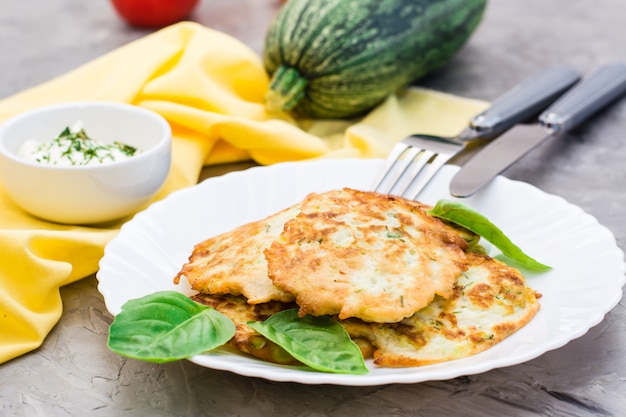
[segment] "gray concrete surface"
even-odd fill
[[[310,386],[266,381],[203,368],[185,361],[158,365],[123,359],[106,349],[107,330],[112,318],[106,310],[93,276],[63,288],[64,314],[41,348],[0,366],[0,415],[7,416],[326,416],[447,416],[626,416],[626,305],[623,300],[602,322],[580,338],[527,363],[451,380],[417,384],[361,387]],[[444,68],[421,81],[421,85],[464,96],[490,100],[522,78],[548,65],[566,64],[586,73],[605,63],[626,60],[623,30],[626,19],[626,3],[621,0],[491,0],[483,23],[466,48]],[[130,28],[119,20],[106,0],[27,0],[2,2],[0,9],[0,98],[47,80],[149,32]],[[621,248],[626,247],[626,100],[622,100],[590,123],[553,142],[541,146],[504,173],[511,178],[526,181],[582,207],[613,232]],[[278,2],[273,0],[204,0],[192,18],[208,26],[232,34],[260,53],[264,31]]]

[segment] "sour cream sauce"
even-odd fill
[[[108,144],[103,144],[89,137],[82,128],[82,123],[78,122],[72,128],[68,127],[56,138],[50,141],[26,140],[19,151],[19,156],[27,160],[48,165],[67,166],[81,166],[105,164],[128,159],[141,152],[136,148],[119,142]]]

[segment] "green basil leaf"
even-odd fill
[[[368,372],[367,368],[360,350],[354,343],[341,325],[327,316],[311,316],[299,317],[296,309],[288,309],[275,314],[263,322],[248,322],[248,325],[284,349],[301,362],[316,370],[325,372],[355,374],[363,374]]]
[[[202,353],[222,345],[235,335],[235,324],[227,317],[214,309],[195,302],[183,294],[173,291],[161,291],[140,298],[127,301],[111,325],[108,342],[109,349],[121,355],[136,359],[159,363],[174,361]]]
[[[439,200],[433,208],[428,212],[432,216],[455,223],[466,228],[482,237],[491,243],[496,247],[506,256],[516,261],[521,265],[530,269],[542,271],[551,269],[551,267],[539,262],[525,253],[517,246],[496,226],[481,214],[467,206],[458,202],[447,200]]]

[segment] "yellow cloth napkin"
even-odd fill
[[[132,103],[158,112],[170,122],[173,130],[173,167],[157,200],[178,189],[197,183],[203,165],[248,160],[263,164],[323,157],[385,157],[395,142],[413,132],[452,135],[461,130],[469,118],[486,107],[484,102],[464,99],[427,90],[409,89],[391,97],[365,117],[352,121],[278,119],[266,114],[262,102],[269,82],[259,57],[236,39],[194,23],[184,22],[166,28],[117,49],[60,77],[0,101],[0,122],[29,109],[60,102],[87,100],[102,100]],[[121,223],[98,227],[72,226],[50,223],[30,216],[12,202],[0,183],[0,363],[37,348],[63,313],[59,287],[95,273],[105,245],[115,236]]]

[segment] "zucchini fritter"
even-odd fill
[[[469,253],[467,258],[470,264],[469,269],[459,275],[454,286],[454,295],[447,300],[437,296],[433,302],[410,317],[398,323],[380,324],[351,319],[340,322],[353,338],[366,338],[375,346],[374,363],[380,366],[391,367],[417,366],[452,360],[470,356],[485,350],[498,343],[525,325],[532,319],[539,309],[538,295],[527,286],[524,278],[519,271],[497,260],[481,254]]]
[[[431,302],[436,295],[446,298],[452,295],[454,281],[458,275],[466,269],[465,252],[468,244],[454,230],[439,220],[428,215],[420,203],[397,197],[345,188],[319,194],[310,194],[303,202],[299,214],[285,223],[284,231],[265,252],[269,276],[276,286],[295,296],[301,315],[338,315],[339,319],[353,317],[372,322],[397,322],[411,315]]]
[[[296,215],[300,208],[298,204],[261,220],[243,225],[230,231],[208,239],[195,245],[189,260],[175,278],[174,282],[178,284],[182,276],[186,277],[193,289],[201,293],[216,295],[230,294],[235,295],[244,295],[251,304],[263,303],[272,300],[287,302],[293,301],[293,296],[274,286],[267,273],[267,264],[263,251],[281,234],[285,222]]]
[[[235,323],[236,329],[235,335],[228,343],[234,347],[243,352],[267,361],[280,364],[298,364],[300,363],[282,348],[260,334],[245,323],[252,321],[263,321],[272,315],[285,309],[294,308],[294,304],[272,301],[253,305],[248,303],[245,297],[228,295],[214,296],[203,294],[197,294],[190,298],[197,302],[212,307],[230,318]]]

